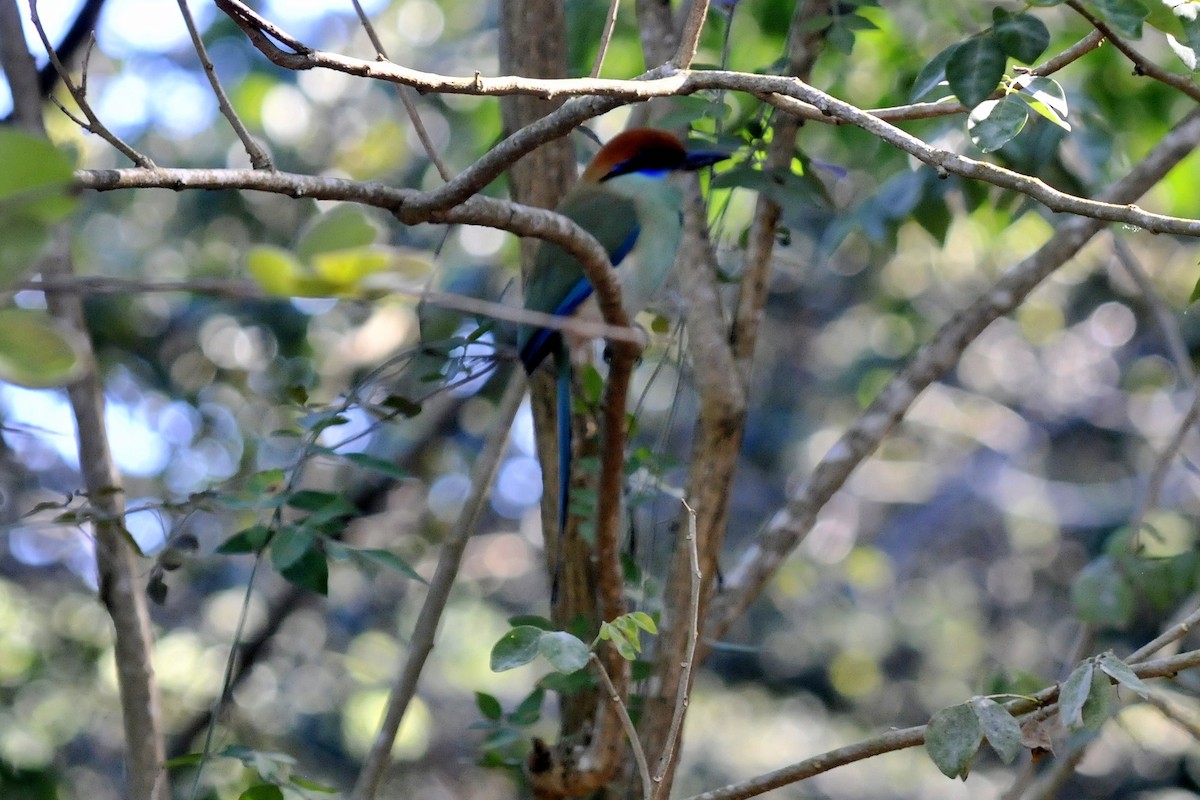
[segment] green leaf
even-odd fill
[[[509,625],[513,627],[524,626],[532,626],[540,629],[544,631],[552,631],[557,629],[553,622],[546,618],[538,615],[518,615],[509,618],[507,621]]]
[[[364,453],[340,453],[339,455],[344,459],[355,466],[378,473],[387,477],[398,479],[408,478],[410,474],[392,461],[380,458]]]
[[[48,140],[7,127],[0,130],[0,232],[0,290],[9,287],[29,271],[49,242],[53,227],[73,211],[78,200],[71,192],[73,165],[70,159]]]
[[[328,594],[328,561],[314,541],[300,558],[284,569],[279,570],[282,576],[299,587],[311,590],[323,595]]]
[[[329,492],[313,490],[300,490],[288,496],[287,505],[296,509],[318,513],[329,516],[345,516],[357,514],[357,508],[340,494]]]
[[[323,296],[327,293],[324,285],[312,278],[299,260],[286,250],[271,246],[255,246],[246,253],[245,262],[246,268],[252,278],[269,294],[281,296]]]
[[[923,98],[946,80],[946,67],[949,60],[962,43],[955,43],[940,52],[919,71],[910,93],[910,101],[917,101]]]
[[[582,396],[587,403],[594,406],[599,404],[603,398],[604,380],[597,369],[591,363],[576,369],[582,392]]]
[[[293,525],[287,525],[280,530],[271,543],[270,552],[272,565],[281,572],[301,559],[313,544],[313,536],[304,527]]]
[[[1083,726],[1088,730],[1096,732],[1110,716],[1114,705],[1115,693],[1108,676],[1098,669],[1093,669],[1092,673],[1090,690],[1081,710],[1081,718]]]
[[[540,720],[542,707],[546,692],[544,688],[538,687],[523,699],[509,716],[509,722],[515,725],[526,726],[535,724]]]
[[[1111,556],[1102,556],[1086,566],[1076,578],[1071,591],[1072,602],[1081,619],[1090,624],[1124,628],[1131,622],[1136,606],[1136,598],[1126,579]]]
[[[383,407],[398,413],[404,417],[411,418],[416,416],[422,411],[422,404],[399,395],[389,395],[381,404]]]
[[[169,588],[164,579],[161,570],[153,570],[147,582],[146,593],[148,598],[157,605],[163,605],[167,599]]]
[[[1194,303],[1198,300],[1200,300],[1200,279],[1198,279],[1196,284],[1195,284],[1191,293],[1189,296],[1189,304]]]
[[[632,641],[620,624],[619,619],[612,622],[606,622],[602,624],[597,638],[601,640],[607,640],[611,642],[621,656],[627,660],[635,660],[640,650],[640,645],[635,631]]]
[[[347,553],[353,558],[361,562],[382,567],[414,579],[423,583],[427,583],[423,577],[414,570],[412,566],[398,556],[388,550],[368,548],[346,548]]]
[[[972,108],[988,98],[996,89],[1003,77],[1006,64],[1006,56],[994,36],[981,36],[964,41],[951,55],[946,64],[946,77],[953,92],[964,106]]]
[[[174,769],[182,767],[188,767],[197,765],[203,762],[205,755],[203,752],[193,752],[168,760],[162,765],[166,769]]]
[[[588,646],[578,638],[569,633],[560,631],[542,633],[538,643],[539,651],[557,672],[570,673],[581,669],[586,666],[589,656]]]
[[[313,218],[299,237],[296,248],[296,256],[303,262],[310,262],[319,254],[367,246],[377,241],[380,231],[360,208],[349,203],[337,206],[325,213]]]
[[[636,611],[625,615],[632,620],[637,627],[653,635],[657,633],[657,627],[653,618],[645,612],[640,611]]]
[[[499,720],[503,715],[502,707],[499,701],[492,695],[483,692],[475,691],[476,704],[484,718],[492,720]]]
[[[762,168],[742,163],[715,176],[711,184],[713,188],[728,188],[739,187],[758,192],[785,206],[801,205],[824,208],[829,206],[824,185],[811,173],[786,167]]]
[[[993,10],[993,32],[1002,50],[1008,55],[1026,64],[1032,64],[1048,47],[1050,40],[1050,33],[1044,24],[1036,17],[1024,13],[1012,14],[996,6]]]
[[[247,491],[254,494],[273,493],[281,488],[286,479],[286,473],[281,469],[269,469],[250,475],[247,481]]]
[[[992,152],[998,149],[1018,135],[1028,121],[1028,109],[1023,101],[1010,94],[998,100],[986,100],[978,104],[971,112],[968,119],[967,129],[973,143],[984,152]]]
[[[975,697],[970,702],[971,707],[989,744],[1005,764],[1011,764],[1023,750],[1020,723],[1001,705],[988,697]]]
[[[336,788],[324,785],[300,776],[290,776],[289,781],[294,785],[304,790],[330,794],[336,794],[338,790]]]
[[[1143,22],[1150,15],[1146,6],[1136,0],[1093,0],[1086,4],[1090,6],[1118,33],[1136,39],[1141,38]]]
[[[364,288],[363,283],[368,277],[387,270],[392,266],[393,258],[392,248],[373,246],[323,253],[315,256],[312,261],[313,273],[326,284],[328,294],[356,294]]]
[[[19,202],[27,210],[34,206],[32,213],[42,215],[45,211],[48,222],[60,219],[70,211],[60,205],[73,179],[73,162],[47,139],[7,127],[0,130],[0,208],[6,210]],[[44,201],[45,206],[37,206]]]
[[[271,532],[265,525],[254,525],[238,532],[231,536],[216,549],[217,553],[227,554],[254,553],[258,552],[268,540]]]
[[[87,341],[81,334],[52,317],[45,311],[13,308],[0,310],[0,380],[31,388],[49,388],[63,386],[81,377],[85,369],[88,347]]]
[[[239,795],[239,800],[284,800],[283,792],[280,787],[274,784],[258,784],[247,789]]]
[[[561,694],[566,695],[594,687],[597,683],[594,676],[589,670],[581,670],[567,674],[556,672],[549,672],[537,681],[537,686]]]
[[[1017,96],[1039,115],[1067,131],[1072,130],[1065,118],[1068,113],[1067,101],[1062,87],[1051,78],[1023,76],[1013,83],[1019,89]]]
[[[1091,660],[1086,660],[1075,668],[1061,685],[1059,692],[1059,713],[1064,725],[1069,729],[1077,729],[1083,725],[1083,710],[1092,686],[1093,664]]]
[[[502,672],[528,664],[538,656],[538,642],[545,633],[534,626],[519,626],[505,633],[492,648],[490,659],[490,666],[493,672]]]
[[[1200,14],[1200,0],[1151,0],[1147,8],[1148,14],[1145,21],[1160,31],[1174,37],[1186,38],[1187,34],[1184,26],[1190,21],[1194,21]]]
[[[1149,699],[1149,687],[1143,680],[1134,673],[1130,666],[1110,652],[1106,652],[1098,657],[1096,664],[1101,670],[1120,684],[1134,692],[1144,699]]]
[[[941,772],[949,778],[967,778],[974,757],[982,741],[983,733],[979,720],[969,704],[960,704],[937,711],[930,719],[925,734],[925,748],[928,755]]]

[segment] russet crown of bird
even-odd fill
[[[670,171],[685,163],[688,152],[677,137],[666,131],[642,128],[629,130],[618,135],[601,148],[583,173],[581,180],[599,182],[623,174],[647,171]]]

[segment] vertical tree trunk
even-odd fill
[[[140,586],[137,556],[123,524],[124,502],[104,423],[104,395],[92,352],[87,353],[86,375],[67,388],[77,427],[79,461],[93,519],[100,599],[114,624],[114,657],[125,733],[128,795],[131,800],[166,800],[169,786],[162,768],[164,756],[160,703],[152,662],[152,636],[144,592]],[[24,44],[21,16],[15,0],[0,0],[0,59],[12,93],[15,123],[33,135],[45,136],[36,63]],[[46,279],[71,279],[73,275],[69,237],[65,227],[56,233],[51,252],[36,266]],[[46,292],[50,313],[70,327],[86,332],[81,300],[77,294]]]
[[[545,466],[542,523],[546,544],[547,573],[553,582],[557,577],[557,596],[550,614],[557,625],[565,628],[580,616],[593,621],[596,612],[595,589],[590,567],[590,549],[573,525],[562,542],[558,541],[557,501],[559,477],[550,465],[557,464],[556,451],[554,381],[543,372],[531,380],[531,392],[540,461]],[[501,0],[500,72],[538,78],[563,78],[568,76],[567,47],[567,24],[564,5],[560,0]],[[510,194],[517,202],[552,209],[576,180],[576,162],[570,137],[555,140],[522,158],[509,172]],[[500,99],[506,136],[535,121],[561,106],[561,100],[548,100],[531,96],[511,96]],[[585,694],[564,699],[562,735],[566,738],[576,733],[594,715],[596,697]],[[537,244],[533,240],[522,241],[522,262],[527,268]]]

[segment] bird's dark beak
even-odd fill
[[[700,150],[687,152],[681,164],[678,169],[690,171],[695,171],[710,166],[726,159],[730,158],[730,154],[718,151]]]

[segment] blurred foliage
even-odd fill
[[[156,659],[174,757],[197,751],[242,611],[248,639],[271,620],[279,624],[222,713],[204,791],[220,799],[348,786],[371,738],[423,593],[408,571],[428,577],[441,535],[457,515],[497,391],[485,374],[506,357],[506,330],[476,317],[415,305],[372,277],[502,300],[517,276],[515,241],[488,228],[401,227],[377,212],[255,193],[136,191],[82,195],[71,227],[81,274],[152,281],[256,279],[279,298],[175,292],[94,293],[86,305],[108,392],[110,433],[128,486],[130,534],[141,544],[157,632]],[[1096,649],[1124,653],[1148,639],[1196,587],[1197,441],[1190,436],[1141,532],[1130,532],[1148,472],[1190,400],[1200,325],[1185,307],[1198,270],[1192,242],[1113,229],[1129,243],[1178,327],[1190,362],[1172,361],[1152,303],[1100,239],[1042,285],[1012,318],[995,322],[823,511],[815,529],[697,678],[677,794],[713,788],[887,729],[947,713],[1006,755],[982,692],[1024,691],[1073,675],[1080,721],[1091,728],[1101,671],[1128,686],[1102,659],[1072,670],[1079,619],[1097,624]],[[1059,218],[1006,190],[935,175],[858,128],[805,125],[789,172],[757,169],[774,130],[756,99],[728,94],[662,102],[661,113],[738,152],[735,164],[711,183],[723,277],[735,281],[757,191],[781,200],[783,220],[751,390],[753,403],[731,515],[730,564],[853,419],[934,330],[1051,234]],[[1127,171],[1193,104],[1133,71],[1114,47],[1099,48],[1042,84],[1020,77],[1011,64],[1062,51],[1090,28],[1061,4],[952,4],[840,3],[811,83],[863,108],[903,104],[916,94],[995,102],[979,113],[905,123],[921,139],[1027,172],[1064,191],[1091,193]],[[4,557],[0,558],[0,798],[119,797],[121,741],[108,623],[96,602],[88,513],[62,393],[0,385]],[[541,483],[524,414],[395,753],[398,795],[518,797],[516,775],[483,768],[518,764],[530,737],[551,735],[553,711],[527,670],[492,673],[488,655],[515,615],[544,613],[546,590],[536,509]],[[266,63],[230,22],[205,7],[205,40],[237,110],[282,169],[429,188],[439,182],[392,87],[325,71],[285,72]],[[90,94],[102,118],[162,166],[247,166],[248,160],[216,110],[178,18],[154,20],[162,35],[148,35],[129,2],[110,0],[91,61]],[[640,610],[653,616],[671,547],[676,500],[644,489],[644,473],[680,483],[697,399],[678,345],[659,337],[637,373],[638,417],[631,485],[639,492],[629,558]],[[1153,798],[1200,788],[1196,743],[1150,706],[1123,704],[1070,788],[1074,796]],[[496,74],[496,5],[435,0],[379,0],[367,7],[396,62],[449,75]],[[815,777],[811,793],[866,798],[998,796],[1012,775],[984,753],[971,763],[950,747],[967,784],[946,781],[932,762],[908,751]],[[792,0],[722,2],[711,16],[697,61],[747,71],[778,72]],[[425,94],[418,104],[435,146],[453,171],[464,168],[500,136],[495,99]],[[373,51],[350,13],[275,2],[262,12],[315,47],[370,58]],[[90,169],[125,166],[118,154],[50,108],[52,137]],[[1147,208],[1200,217],[1194,158],[1145,198]],[[605,4],[569,0],[574,72],[590,70]],[[623,7],[603,75],[633,77],[644,68],[632,12]],[[1137,45],[1168,70],[1188,68],[1159,28],[1188,44],[1193,30],[1154,17]],[[1196,676],[1183,674],[1170,690],[1195,710]],[[603,139],[628,119],[623,109],[589,125]],[[249,595],[244,591],[257,553],[273,567]],[[172,775],[190,787],[192,763],[183,758]],[[17,306],[41,308],[40,294],[17,292]],[[671,320],[679,299],[673,292],[660,305]],[[571,689],[557,673],[541,685]],[[327,597],[290,590],[286,578]],[[575,135],[582,158],[595,145]]]

